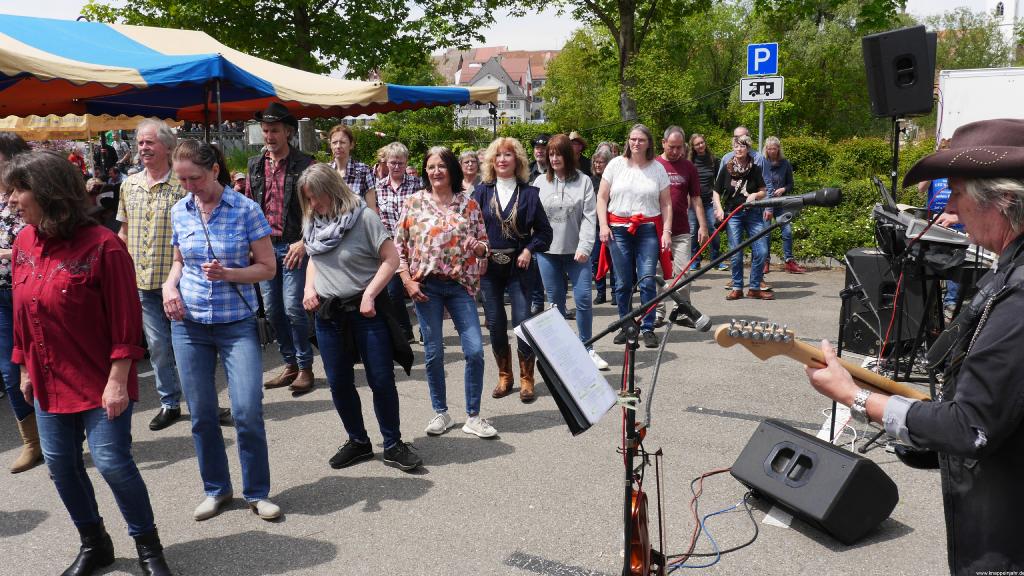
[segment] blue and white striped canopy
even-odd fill
[[[56,114],[135,115],[196,121],[217,118],[217,88],[220,94],[220,117],[226,120],[247,120],[274,100],[284,103],[296,117],[337,117],[412,109],[443,105],[497,102],[497,88],[429,87],[395,85],[339,79],[298,70],[247,55],[222,45],[204,32],[160,28],[0,15],[0,117]]]

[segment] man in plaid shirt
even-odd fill
[[[137,286],[143,314],[143,325],[155,374],[156,388],[160,396],[161,409],[149,424],[151,430],[160,430],[169,426],[180,418],[181,387],[175,366],[169,321],[164,313],[161,286],[170,271],[173,255],[171,242],[172,230],[170,216],[172,207],[185,193],[171,169],[171,154],[176,144],[176,137],[164,122],[149,119],[141,122],[137,127],[136,136],[140,157],[144,170],[127,177],[121,184],[117,218],[122,223],[118,234],[126,244],[135,266]]]
[[[377,181],[377,201],[381,220],[390,237],[395,238],[395,229],[400,219],[406,199],[415,192],[423,188],[420,178],[407,174],[406,169],[408,165],[409,153],[406,146],[398,142],[393,142],[384,147],[388,176]],[[396,311],[397,317],[407,339],[412,342],[413,338],[411,323],[405,304],[405,290],[397,273],[388,284],[387,289]]]

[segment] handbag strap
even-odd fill
[[[219,259],[212,246],[211,240],[206,221],[203,219],[202,211],[199,210],[200,214],[199,217],[204,233],[208,249],[214,259]],[[251,313],[256,313],[242,293],[236,282],[228,282],[238,295]]]

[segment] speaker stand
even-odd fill
[[[891,168],[890,173],[891,185],[890,189],[898,202],[900,189],[898,179],[899,155],[899,138],[902,131],[900,124],[900,118],[895,115],[891,117],[891,151]]]

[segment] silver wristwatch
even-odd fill
[[[858,391],[850,408],[851,417],[856,421],[862,423],[868,423],[869,419],[866,407],[866,403],[871,393],[870,391],[862,388]]]

